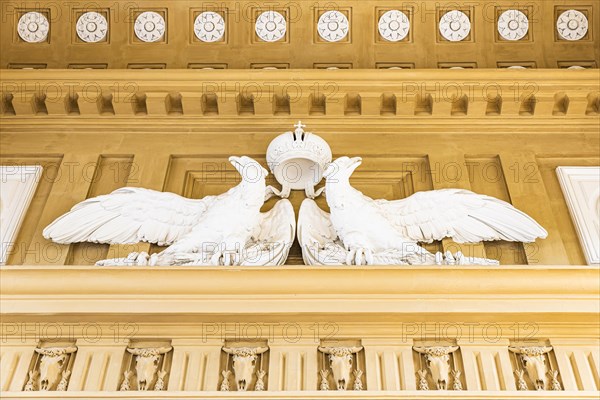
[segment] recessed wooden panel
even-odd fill
[[[352,63],[314,63],[313,67],[316,69],[327,69],[331,70],[336,69],[352,69]]]
[[[388,63],[386,62],[382,62],[380,63],[376,63],[376,68],[379,69],[414,69],[415,67],[414,63],[392,62]]]
[[[189,63],[186,68],[193,69],[225,69],[227,68],[227,64],[221,63],[222,64],[206,63]]]
[[[480,18],[476,14],[474,8],[468,5],[461,5],[457,2],[448,4],[438,3],[436,10],[436,29],[435,34],[437,43],[452,45],[454,46],[466,43],[471,43],[475,42],[476,18]],[[445,14],[455,10],[457,10],[465,14],[469,19],[471,26],[469,33],[464,39],[458,42],[453,42],[443,37],[440,32],[439,27],[439,22]]]
[[[45,6],[41,7],[37,4],[29,8],[25,7],[24,8],[14,9],[9,6],[14,16],[12,26],[14,27],[12,34],[9,36],[14,44],[21,45],[32,45],[43,46],[51,43],[52,31],[52,21],[55,14],[51,12],[52,7]],[[21,17],[30,12],[36,12],[42,14],[50,23],[49,30],[45,39],[39,42],[33,43],[29,43],[22,39],[18,33],[17,28],[18,23]],[[2,23],[5,25],[11,25],[11,24]],[[2,40],[4,43],[6,36]]]
[[[353,24],[352,15],[353,11],[352,7],[348,5],[340,6],[339,3],[334,5],[330,3],[329,4],[325,3],[322,5],[318,3],[313,9],[313,20],[312,25],[313,37],[314,43],[331,45],[332,44],[352,44],[352,36]],[[317,27],[319,19],[324,13],[330,11],[337,11],[344,15],[348,19],[349,29],[345,37],[336,42],[328,42],[319,35]]]
[[[68,67],[70,69],[105,69],[109,66],[108,65],[107,63],[76,63],[72,64],[69,64]]]
[[[391,45],[395,45],[405,43],[409,43],[413,42],[414,31],[415,23],[413,22],[414,14],[414,8],[411,4],[407,5],[401,4],[403,5],[398,5],[383,7],[376,7],[374,15],[375,37],[375,42],[385,44]],[[396,10],[400,11],[405,14],[409,21],[409,25],[410,27],[408,33],[405,38],[396,42],[392,42],[388,41],[382,37],[379,31],[378,26],[380,18],[387,12],[392,10]]]
[[[516,4],[509,7],[495,7],[495,41],[497,42],[524,43],[533,41],[533,33],[534,29],[533,24],[538,23],[537,19],[537,15],[535,15],[533,6],[529,5],[522,5]],[[517,41],[510,41],[503,38],[500,34],[498,30],[498,20],[502,13],[503,13],[509,10],[517,10],[521,12],[526,16],[528,20],[529,28],[525,36]]]
[[[72,8],[71,11],[71,43],[76,44],[81,44],[86,45],[91,44],[81,40],[76,31],[76,26],[79,19],[83,14],[92,11],[97,13],[103,16],[106,20],[108,24],[108,31],[103,39],[93,43],[94,44],[110,44],[111,30],[110,28],[111,24],[111,13],[109,8],[97,8],[93,9],[87,8]]]
[[[186,155],[184,156],[174,155],[171,160],[168,174],[165,181],[164,191],[172,192],[190,198],[198,199],[210,195],[217,195],[225,192],[240,183],[241,179],[239,174],[227,159],[231,154],[219,156],[199,155]],[[265,154],[255,154],[247,153],[246,155],[255,159],[263,165],[266,166]],[[273,174],[267,175],[267,185],[275,185],[279,186],[275,180]],[[265,206],[265,211],[272,207]]]
[[[262,40],[257,34],[255,30],[255,24],[259,16],[263,13],[269,11],[273,11],[278,13],[282,15],[285,19],[286,23],[286,28],[290,23],[290,9],[286,7],[271,7],[267,10],[263,7],[259,6],[257,7],[255,6],[250,9],[251,20],[252,24],[247,24],[251,30],[250,37],[250,43],[255,44],[263,44],[268,46],[273,43]],[[284,36],[280,39],[275,42],[281,44],[289,44],[291,40],[290,35],[290,29],[286,29]]]
[[[590,60],[571,60],[569,61],[558,61],[557,64],[558,68],[565,69],[573,67],[580,67],[585,69],[596,68],[597,68],[597,64],[596,61]]]
[[[528,69],[533,68],[537,68],[535,61],[516,61],[506,62],[501,61],[497,62],[497,67],[500,68],[511,68],[511,67],[515,68],[522,67]]]
[[[190,43],[199,45],[201,48],[210,47],[216,45],[227,44],[229,39],[228,30],[228,20],[229,10],[225,8],[216,7],[208,9],[207,7],[193,7],[189,9],[190,13],[189,24],[189,28],[188,28],[191,33],[188,35],[190,39]],[[202,13],[207,11],[214,12],[220,15],[223,19],[225,23],[225,29],[222,37],[214,42],[204,42],[199,39],[193,32],[195,19]]]
[[[469,179],[472,191],[494,197],[510,203],[510,196],[507,188],[503,171],[500,161],[498,157],[489,157],[469,156],[465,158],[469,175]],[[527,264],[527,260],[524,249],[523,244],[519,243],[501,241],[484,243],[487,257],[499,260],[502,265],[522,265]]]
[[[555,216],[569,259],[572,264],[586,265],[587,263],[571,217],[556,173],[557,166],[600,166],[600,160],[597,156],[583,157],[571,157],[567,156],[545,157],[538,157],[539,169],[549,196],[552,208],[555,212]]]
[[[288,69],[290,68],[289,63],[252,63],[250,66],[251,69]]]
[[[176,29],[175,26],[171,26],[169,19],[168,8],[160,7],[147,7],[141,8],[137,6],[134,6],[129,9],[129,40],[131,44],[138,45],[154,46],[159,45],[160,50],[160,45],[167,44],[169,35],[169,29]],[[137,18],[144,12],[154,12],[160,15],[165,20],[165,29],[163,35],[154,42],[148,43],[139,39],[135,33],[134,26]]]
[[[7,166],[40,165],[43,169],[36,191],[28,209],[8,259],[7,265],[22,265],[28,251],[36,252],[38,264],[45,264],[45,257],[51,257],[55,252],[55,246],[49,243],[48,246],[35,249],[28,250],[35,231],[35,227],[43,211],[50,192],[55,181],[60,178],[61,157],[57,156],[35,156],[22,154],[24,155],[3,155],[0,159],[0,165]]]
[[[440,62],[439,64],[438,62],[438,67],[444,69],[470,69],[477,68],[477,63],[475,62]]]
[[[593,22],[593,18],[598,18],[598,9],[593,10],[592,2],[578,2],[574,4],[561,4],[555,5],[554,10],[555,22],[561,14],[566,11],[574,9],[580,12],[587,18],[588,22],[588,30],[586,34],[580,41],[593,41],[593,30],[597,27],[595,27]],[[555,30],[555,40],[560,42],[573,43],[563,38],[559,35],[558,30]],[[594,16],[594,10],[596,15]]]
[[[88,193],[87,198],[91,198],[97,196],[107,194],[119,188],[126,186],[132,169],[133,156],[115,156],[107,155],[100,157],[96,165],[90,165],[89,167],[92,184]],[[97,260],[106,258],[109,248],[109,244],[83,243],[78,243],[71,246],[70,253],[67,263],[71,265],[93,265]]]
[[[43,69],[47,68],[47,64],[43,63],[9,63],[7,67],[9,69]]]

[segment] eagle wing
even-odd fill
[[[260,222],[250,242],[245,245],[244,258],[240,265],[247,266],[276,266],[284,264],[287,259],[290,249],[295,239],[296,223],[295,215],[293,207],[289,200],[283,199],[278,201],[270,211],[261,214]]]
[[[114,244],[131,244],[141,242],[156,243],[160,245],[170,245],[187,233],[196,225],[218,196],[208,196],[201,199],[190,199],[171,193],[131,187],[124,187],[107,194],[88,199],[75,205],[71,210],[58,218],[43,230],[44,237],[58,243],[92,242]]]
[[[461,189],[444,189],[430,191],[418,192],[405,199],[392,201],[382,200],[375,201],[387,218],[391,221],[404,237],[415,241],[428,243],[448,237],[459,243],[500,240],[522,242],[533,242],[538,238],[545,238],[547,234],[546,230],[533,219],[507,202],[488,196]]]
[[[301,205],[298,218],[298,240],[302,250],[303,260],[306,265],[341,265],[346,263],[346,258],[347,252],[340,240],[330,220],[330,214],[320,209],[316,202],[311,199],[305,199]]]
[[[298,240],[301,246],[303,258],[306,265],[321,265],[325,266],[342,265],[347,265],[347,257],[348,253],[338,236],[330,220],[330,214],[320,209],[314,200],[305,199],[301,206],[298,219]],[[486,259],[469,257],[457,254],[458,259],[448,252],[445,256],[440,253],[434,255],[427,251],[417,246],[414,252],[408,252],[401,249],[387,249],[373,254],[373,265],[451,265],[455,264],[468,265],[497,265],[498,261]]]

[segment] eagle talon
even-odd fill
[[[115,258],[100,260],[96,262],[96,266],[147,266],[150,258],[147,252],[130,252],[127,257],[119,258]]]
[[[241,261],[241,256],[239,251],[225,251],[217,250],[211,258],[211,264],[215,266],[235,266],[240,265]]]
[[[369,249],[360,247],[356,248],[349,248],[346,258],[346,265],[373,265],[373,252]]]
[[[223,256],[224,258],[224,265],[229,266],[239,265],[240,258],[238,252],[225,252]]]

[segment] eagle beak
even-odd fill
[[[354,165],[357,164],[356,166],[360,165],[362,162],[362,157],[355,157],[351,158],[351,160],[352,164],[350,165]]]
[[[241,169],[243,168],[243,165],[241,161],[241,158],[236,156],[231,156],[230,158],[229,156],[229,161],[234,167],[237,171],[241,173]]]
[[[348,177],[352,175],[356,168],[361,165],[362,161],[362,157],[354,157],[349,160],[349,162],[345,170]]]
[[[323,177],[326,178],[333,174],[334,170],[335,172],[335,167],[333,163],[330,163],[325,169],[325,170],[323,173]]]

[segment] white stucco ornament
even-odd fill
[[[404,12],[397,10],[390,10],[386,12],[379,18],[378,27],[379,32],[382,38],[388,41],[393,42],[401,41],[408,35],[410,27],[410,23],[407,16]]]
[[[417,352],[421,354],[424,359],[428,369],[436,386],[437,390],[447,390],[449,386],[450,370],[450,354],[458,350],[458,346],[414,346],[413,349]],[[459,377],[461,372],[457,372]]]
[[[352,371],[353,364],[355,363],[353,355],[359,352],[364,348],[362,346],[344,347],[325,347],[319,346],[318,349],[323,353],[328,355],[329,361],[329,367],[332,372],[337,391],[345,391],[350,383],[350,375]],[[362,386],[361,388],[357,390],[362,390]],[[320,389],[323,390],[329,390],[328,389]]]
[[[319,18],[317,26],[317,30],[320,37],[324,40],[330,42],[336,42],[345,38],[349,32],[349,22],[347,17],[340,11],[325,11]]]
[[[439,24],[439,29],[440,33],[446,40],[454,42],[461,41],[468,37],[471,30],[471,23],[468,16],[464,12],[457,10],[453,10],[444,14],[441,18]]]
[[[428,373],[427,369],[422,369],[417,371],[418,377],[419,375],[418,382],[418,390],[427,391],[429,390],[429,385],[427,379],[427,373]]]
[[[235,380],[237,391],[248,391],[250,384],[255,373],[257,359],[268,350],[268,347],[256,347],[252,348],[246,347],[223,347],[222,350],[230,356],[232,357]],[[266,373],[261,370],[257,370],[257,379],[255,386],[255,391],[264,391],[264,383],[262,380]]]
[[[537,222],[508,203],[495,198],[460,189],[447,189],[418,192],[405,199],[391,201],[371,199],[350,185],[349,178],[362,161],[360,157],[341,157],[330,164],[324,174],[326,179],[325,193],[330,213],[321,210],[313,199],[305,199],[301,206],[298,219],[298,238],[306,265],[345,265],[460,264],[497,265],[498,261],[464,256],[459,252],[455,254],[431,254],[417,243],[422,242],[428,243],[448,237],[459,243],[499,240],[526,242],[533,242],[537,238],[545,238],[548,234]]]
[[[285,37],[287,26],[285,18],[281,13],[274,11],[267,11],[260,14],[257,19],[255,25],[255,30],[258,37],[262,40],[268,42],[275,42],[280,40]]]
[[[134,26],[134,32],[138,39],[144,42],[156,42],[162,38],[166,29],[166,23],[163,17],[159,13],[151,11],[141,12],[136,19]]]
[[[226,392],[230,391],[230,387],[229,378],[231,374],[231,370],[223,370],[221,373],[223,379],[219,390],[222,391]]]
[[[291,190],[305,190],[307,197],[313,198],[319,195],[322,191],[315,191],[314,187],[322,180],[323,174],[328,164],[332,159],[331,150],[327,142],[317,135],[304,131],[305,126],[299,121],[295,126],[296,130],[281,134],[271,141],[268,147],[266,156],[268,165],[277,180],[282,186],[282,191],[270,188],[276,195],[285,198],[289,196]]]
[[[86,12],[79,17],[76,26],[76,31],[79,38],[83,41],[89,43],[93,43],[101,41],[106,37],[108,30],[108,23],[106,18],[102,14],[95,12]]]
[[[547,376],[549,372],[548,367],[546,362],[547,354],[552,350],[552,346],[510,346],[509,350],[517,355],[520,362],[520,366],[515,373],[518,378],[517,384],[520,390],[528,390],[522,371],[526,372],[533,385],[536,390],[547,390],[549,389],[558,390],[556,384],[558,384],[557,377],[552,376],[552,386],[549,388]]]
[[[240,183],[223,194],[196,199],[185,198],[176,194],[132,187],[121,188],[109,194],[88,199],[76,205],[67,213],[60,217],[44,229],[43,236],[58,243],[90,242],[114,244],[132,244],[140,242],[156,243],[167,248],[150,256],[146,253],[131,253],[128,257],[98,261],[97,265],[216,265],[263,266],[280,265],[284,263],[295,236],[295,213],[289,200],[279,200],[270,211],[261,214],[260,210],[268,196],[265,181],[268,171],[249,156],[228,158],[242,178]]]
[[[527,16],[522,12],[516,9],[512,9],[503,12],[498,19],[497,29],[501,37],[506,40],[513,41],[519,40],[526,36],[529,28],[529,22]]]
[[[135,361],[134,368],[138,391],[145,391],[150,390],[154,381],[154,391],[160,391],[164,389],[164,379],[167,371],[157,369],[161,366],[164,366],[164,356],[173,349],[169,345],[168,347],[150,348],[127,348],[126,350],[130,353]],[[127,390],[131,390],[130,381],[132,374],[126,374],[122,385],[121,386],[121,391],[125,391],[124,384],[126,384]]]
[[[600,265],[600,167],[568,166],[559,166],[556,170],[560,185],[581,245],[587,261],[589,265]]]
[[[566,40],[573,41],[581,40],[587,34],[588,28],[588,19],[582,12],[572,9],[573,10],[568,10],[560,14],[556,23],[557,30],[561,38]]]
[[[69,363],[71,356],[77,351],[77,347],[73,346],[67,347],[36,348],[35,351],[40,356],[39,364],[33,366],[35,368],[29,371],[29,379],[23,391],[63,391],[67,389],[68,383],[68,379],[71,373],[69,369],[71,363]]]
[[[27,12],[20,17],[17,26],[17,31],[21,39],[29,43],[38,43],[43,41],[46,39],[49,32],[50,26],[48,19],[42,13],[36,12]]]
[[[34,165],[5,165],[0,167],[0,265],[5,265],[12,253],[13,246],[17,244],[18,233],[27,213],[30,204],[34,196],[37,186],[41,180],[42,174],[42,167]]]
[[[206,11],[208,12],[203,12],[196,17],[194,23],[194,34],[202,42],[210,43],[218,41],[223,38],[225,31],[225,22],[222,16],[215,12]]]

